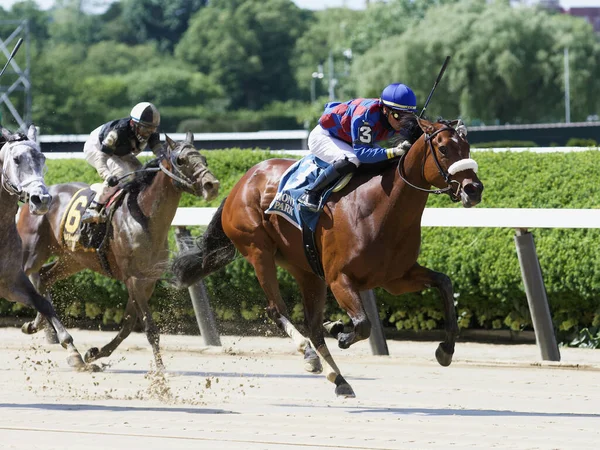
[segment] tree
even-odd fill
[[[521,123],[559,121],[564,117],[563,60],[563,48],[570,43],[575,47],[572,56],[574,66],[581,70],[572,81],[572,98],[578,101],[573,119],[585,120],[586,112],[597,110],[599,84],[590,74],[600,72],[599,60],[600,48],[591,28],[583,20],[561,15],[552,15],[534,8],[512,7],[506,2],[487,3],[483,0],[472,0],[429,10],[424,19],[400,36],[387,39],[355,61],[353,72],[359,92],[374,95],[390,81],[402,81],[413,87],[419,100],[423,102],[446,55],[452,55],[452,61],[428,111],[448,117],[460,116],[464,119],[482,121],[486,123]],[[432,30],[424,40],[419,30]]]
[[[160,48],[171,51],[186,30],[190,19],[196,12],[207,4],[207,0],[123,0],[121,21],[135,37],[138,44],[151,40],[159,43]]]
[[[296,86],[289,60],[296,40],[305,28],[302,11],[290,0],[214,0],[199,11],[192,19],[189,27],[176,48],[176,56],[192,64],[201,72],[210,75],[224,87],[227,95],[235,107],[245,107],[256,109],[276,99],[285,100],[293,97],[296,91]]]

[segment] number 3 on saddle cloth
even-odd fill
[[[60,227],[60,232],[63,246],[69,250],[74,252],[79,250],[95,252],[101,250],[108,239],[110,219],[115,208],[120,202],[124,192],[121,188],[110,198],[105,207],[105,212],[108,218],[105,223],[81,223],[81,219],[84,213],[96,195],[96,189],[102,188],[100,184],[96,184],[80,189],[74,194],[69,203],[61,220]]]
[[[323,193],[318,212],[314,212],[301,207],[298,203],[298,199],[314,182],[318,176],[329,164],[313,155],[308,155],[289,167],[283,175],[278,187],[277,194],[265,212],[267,214],[276,214],[283,217],[302,231],[304,250],[312,270],[323,279],[324,274],[321,262],[315,244],[314,233],[323,207],[331,193],[341,190],[351,180],[352,174],[347,175]]]

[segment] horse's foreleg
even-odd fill
[[[458,336],[458,328],[452,284],[448,276],[442,273],[433,271],[416,263],[402,278],[394,280],[383,286],[387,291],[395,295],[399,295],[405,293],[418,292],[430,287],[436,287],[440,293],[444,306],[446,336],[444,342],[440,343],[435,354],[436,358],[440,365],[445,366],[450,366],[455,348],[456,337]]]
[[[58,318],[53,306],[49,301],[37,292],[25,274],[21,272],[18,277],[8,296],[9,300],[18,302],[34,308],[45,317],[55,329],[60,343],[69,353],[68,362],[70,366],[78,368],[85,368],[86,366],[80,354],[74,345],[72,336],[67,331],[61,322]]]
[[[29,262],[25,264],[26,273],[37,291],[47,299],[52,304],[50,288],[56,281],[63,279],[79,271],[81,269],[77,264],[67,268],[61,263],[63,259],[57,259],[52,262],[45,264],[36,272],[35,269]],[[22,327],[22,331],[27,334],[32,334],[44,329],[46,335],[46,339],[49,344],[55,344],[59,343],[55,328],[52,326],[45,326],[49,323],[42,314],[38,312],[34,321],[25,323]]]
[[[353,330],[346,334],[342,329],[336,330],[339,348],[347,348],[359,341],[366,339],[370,336],[371,328],[371,324],[363,307],[359,291],[354,287],[346,275],[340,275],[337,280],[331,283],[330,287],[339,305],[346,311],[353,323]]]
[[[110,356],[120,344],[132,331],[137,321],[138,315],[138,310],[134,300],[130,298],[126,306],[126,307],[120,329],[115,338],[106,345],[99,349],[97,347],[93,347],[88,350],[85,355],[85,361],[89,363],[101,358]]]

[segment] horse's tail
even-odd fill
[[[206,230],[200,239],[197,239],[194,245],[190,248],[182,250],[174,259],[171,266],[171,270],[174,279],[172,281],[177,287],[181,288],[189,286],[231,263],[236,258],[236,250],[232,242],[226,235],[223,229],[222,222],[222,213],[225,201],[225,198],[214,215]]]

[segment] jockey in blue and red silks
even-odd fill
[[[359,98],[342,103],[332,102],[327,104],[318,124],[311,132],[308,139],[309,150],[320,159],[331,164],[317,178],[313,184],[298,200],[300,204],[310,210],[317,211],[322,193],[342,176],[354,172],[361,163],[377,163],[403,154],[412,144],[415,139],[415,131],[418,127],[415,116],[416,106],[416,96],[408,86],[400,83],[395,83],[387,86],[383,91],[380,98],[370,99]],[[375,145],[379,142],[386,141],[397,135],[407,139],[397,147],[385,148]]]

